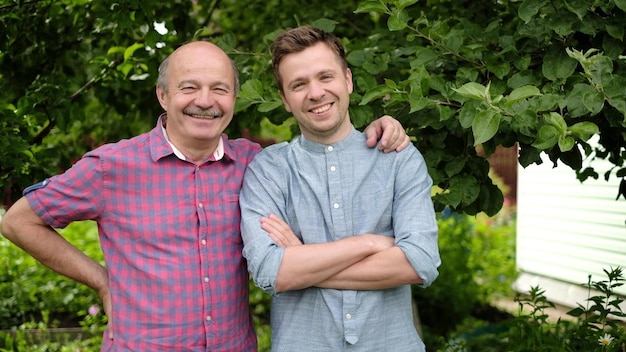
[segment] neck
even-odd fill
[[[314,133],[301,128],[301,132],[304,137],[315,143],[324,144],[328,145],[336,143],[348,137],[352,130],[353,126],[348,119],[348,123],[343,124],[336,129],[330,131]]]
[[[221,139],[221,135],[216,141],[209,141],[203,140],[197,141],[190,139],[180,140],[174,136],[168,135],[166,128],[166,121],[165,117],[162,121],[164,134],[167,140],[175,150],[175,151],[183,155],[185,160],[190,161],[196,164],[200,164],[209,159],[214,154],[218,147]]]

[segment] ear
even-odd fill
[[[292,110],[290,106],[285,98],[284,93],[282,90],[279,90],[279,94],[283,103],[284,106],[287,112],[292,112]]]
[[[167,100],[166,98],[167,92],[163,91],[160,86],[157,85],[156,88],[156,95],[159,102],[164,111],[167,111]]]
[[[350,69],[348,67],[346,70],[346,78],[345,76],[346,82],[346,86],[347,84],[349,94],[351,94],[353,91],[353,87],[352,74]]]

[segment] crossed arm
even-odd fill
[[[261,219],[262,228],[278,246],[285,248],[276,281],[276,292],[301,289],[313,286],[323,288],[361,290],[376,290],[390,288],[408,284],[421,284],[422,280],[407,259],[403,251],[395,245],[393,237],[373,234],[364,234],[347,238],[332,242],[313,244],[302,244],[298,237],[294,234],[289,225],[275,215],[271,215]]]
[[[287,224],[277,216],[262,217],[268,211],[266,203],[275,201],[281,203],[280,199],[273,200],[274,196],[280,198],[281,191],[274,189],[269,195],[262,190],[273,187],[273,182],[267,179],[263,170],[249,167],[242,193],[242,233],[246,244],[244,254],[248,260],[249,269],[259,287],[263,287],[268,292],[281,292],[312,287],[358,290],[376,290],[396,287],[408,284],[421,284],[425,281],[418,275],[402,249],[396,245],[393,237],[377,234],[361,234],[331,242],[311,244],[303,244]],[[375,121],[364,132],[368,137],[368,146],[373,146],[378,135],[383,135],[378,148],[386,152],[403,150],[409,143],[404,131],[395,120],[389,117],[384,117]],[[269,234],[271,240],[264,240],[256,229],[259,214],[261,217],[262,229]],[[388,141],[395,141],[389,146],[385,147],[385,133],[396,130],[401,132],[401,139],[390,133]],[[270,169],[282,169],[285,165],[277,165],[271,160],[264,160]],[[281,246],[280,255],[273,249]],[[275,208],[276,214],[281,213],[280,208]]]

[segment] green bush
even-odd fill
[[[494,326],[490,330],[472,327],[450,339],[446,345],[436,351],[445,352],[483,352],[495,351],[524,352],[528,351],[539,352],[618,352],[626,350],[626,333],[623,322],[617,319],[626,317],[620,306],[624,299],[614,293],[614,289],[624,284],[623,269],[618,267],[605,272],[607,280],[586,283],[590,290],[587,300],[568,312],[570,319],[559,319],[555,322],[550,322],[549,315],[545,310],[556,307],[553,303],[547,300],[542,289],[534,287],[525,295],[518,294],[515,299],[519,306],[519,311],[516,317]]]
[[[77,326],[82,312],[86,312],[89,306],[101,304],[96,292],[87,287],[55,273],[39,263],[10,242],[0,237],[0,329],[17,328],[21,323],[42,320],[42,312],[46,312],[49,318],[49,327],[71,324]],[[102,260],[102,255],[99,244],[97,229],[92,222],[78,222],[61,231],[63,236],[96,260]]]
[[[493,217],[464,215],[444,212],[438,220],[439,230],[439,245],[442,264],[439,269],[440,274],[436,281],[427,289],[414,288],[413,295],[418,307],[427,350],[434,350],[444,342],[446,338],[465,324],[480,310],[489,309],[489,303],[500,298],[513,296],[511,285],[517,274],[515,266],[515,212],[513,207],[505,207],[497,216]]]

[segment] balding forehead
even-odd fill
[[[223,59],[230,60],[227,54],[218,46],[212,43],[203,41],[198,41],[185,44],[175,50],[172,55],[175,58],[179,56],[185,55],[189,53],[198,52],[203,52],[206,54],[213,55],[219,57]]]
[[[213,43],[205,41],[195,41],[184,44],[175,50],[166,61],[170,61],[166,67],[169,66],[163,74],[162,80],[163,86],[167,88],[167,82],[170,78],[169,76],[175,72],[180,72],[189,70],[204,65],[212,67],[207,72],[213,73],[220,72],[224,74],[233,74],[227,80],[234,79],[228,85],[235,84],[230,88],[235,90],[235,96],[239,90],[239,82],[238,71],[232,59],[220,47]],[[229,72],[224,71],[226,67],[230,68]],[[170,82],[172,85],[177,83]]]

